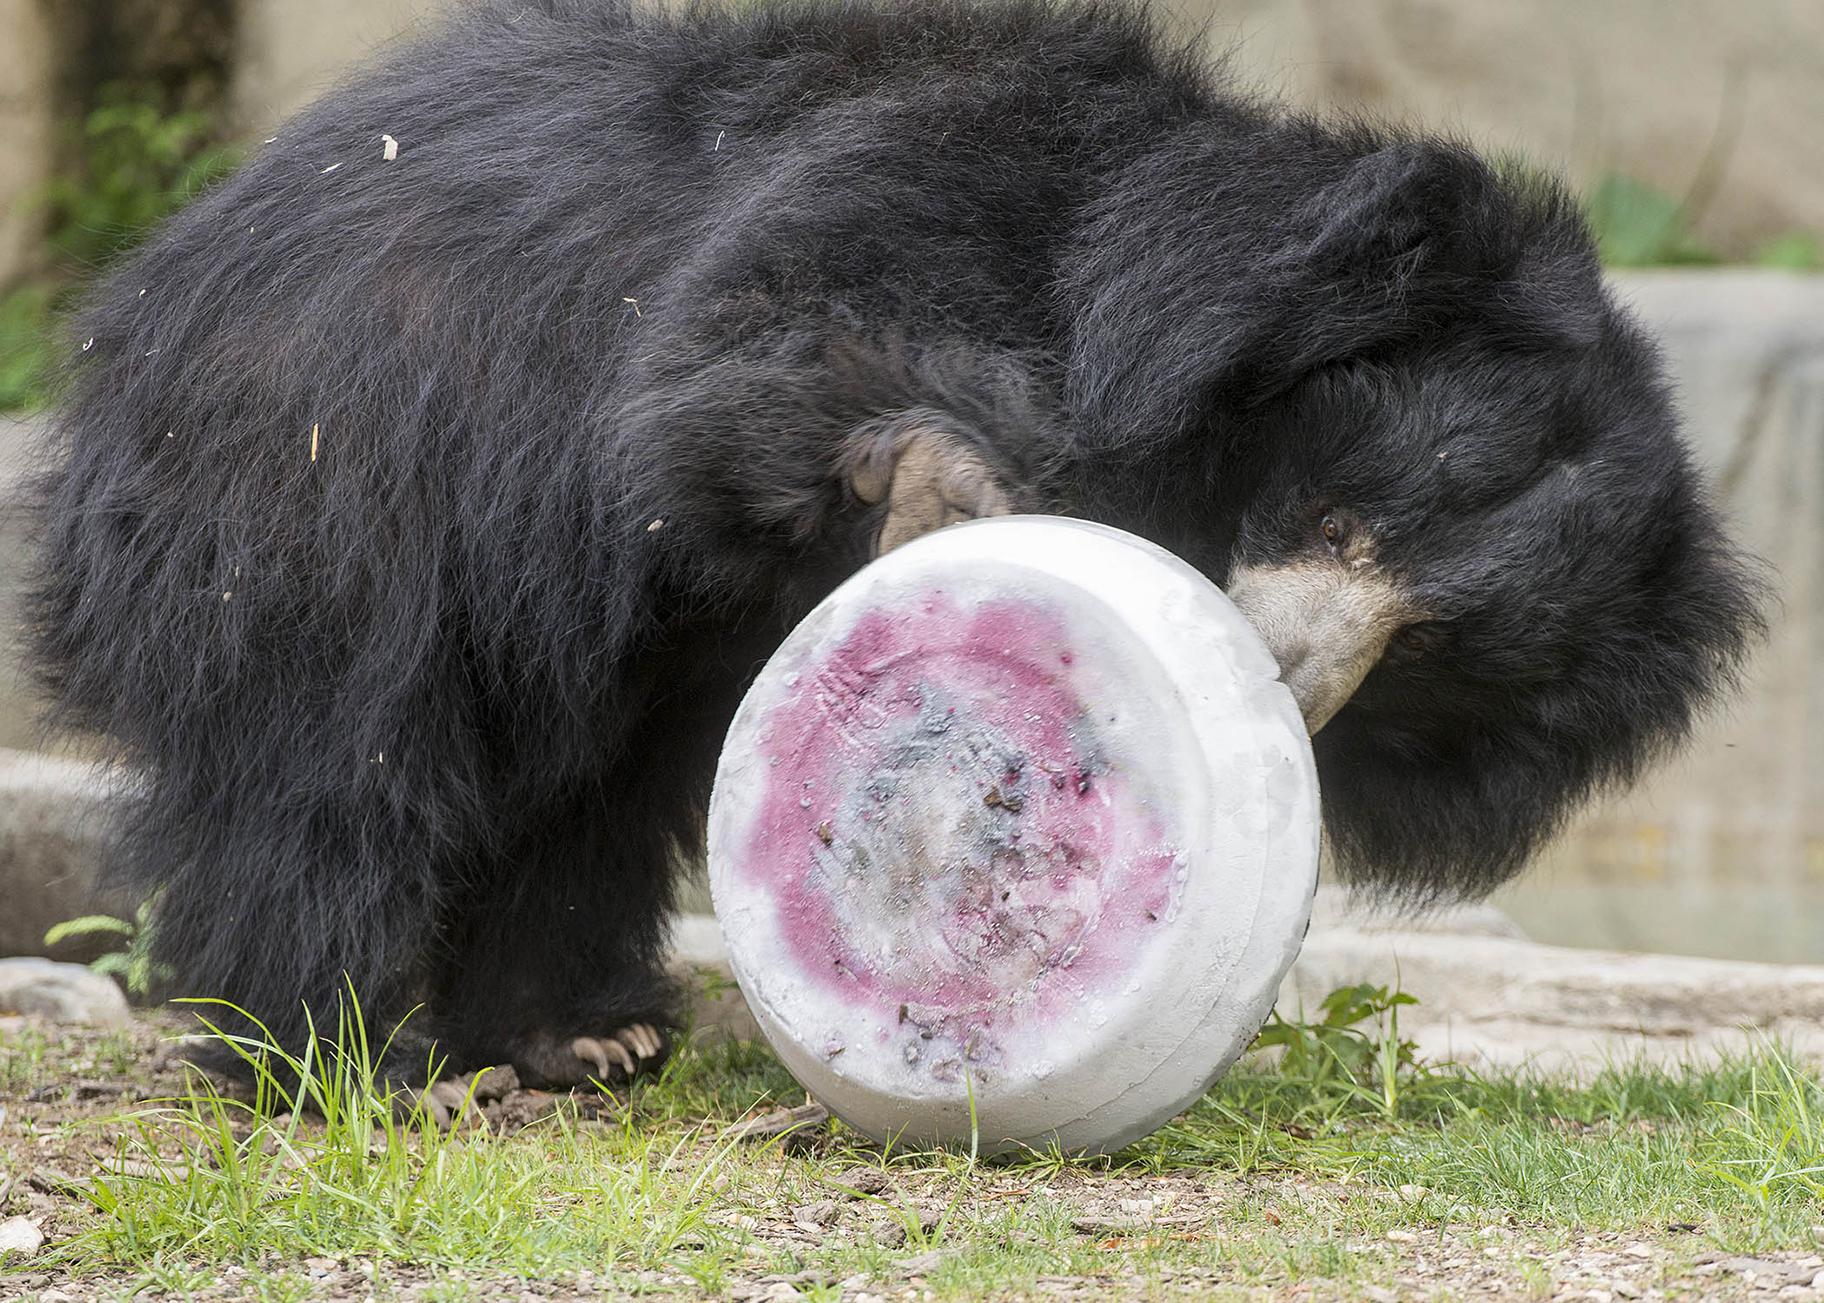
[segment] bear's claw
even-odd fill
[[[663,1038],[650,1024],[636,1023],[620,1029],[605,1037],[580,1036],[571,1041],[570,1050],[575,1058],[594,1067],[597,1079],[606,1085],[629,1080],[645,1068],[648,1061],[662,1057],[664,1050]]]

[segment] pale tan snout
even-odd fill
[[[1390,639],[1414,614],[1396,584],[1370,565],[1314,561],[1265,566],[1241,566],[1233,574],[1225,591],[1263,638],[1279,665],[1281,680],[1290,688],[1302,712],[1309,733],[1315,735],[1346,702],[1384,653]]]

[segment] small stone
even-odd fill
[[[1641,1297],[1641,1291],[1639,1287],[1628,1281],[1622,1280],[1616,1280],[1611,1282],[1609,1287],[1614,1294],[1625,1299],[1636,1299]]]
[[[874,1242],[882,1247],[892,1249],[904,1246],[908,1238],[906,1226],[897,1221],[890,1220],[881,1222],[876,1226],[873,1236]]]
[[[897,1265],[898,1269],[907,1276],[925,1275],[939,1267],[946,1259],[947,1255],[940,1250],[932,1250],[901,1260]]]
[[[521,1085],[515,1069],[509,1064],[486,1069],[476,1074],[473,1080],[472,1090],[474,1099],[478,1101],[500,1100],[520,1089]]]
[[[1395,1243],[1407,1244],[1416,1242],[1417,1237],[1412,1231],[1396,1230],[1387,1231],[1385,1235],[1386,1240]]]
[[[15,1254],[25,1258],[35,1254],[43,1247],[45,1238],[37,1223],[24,1216],[16,1216],[0,1222],[0,1261]]]
[[[859,1167],[850,1169],[840,1174],[833,1182],[849,1197],[879,1194],[889,1186],[887,1174],[876,1168]]]
[[[1384,1287],[1372,1285],[1362,1286],[1362,1296],[1374,1303],[1398,1303],[1398,1295],[1392,1290]]]
[[[1418,1184],[1403,1184],[1398,1187],[1398,1192],[1402,1200],[1413,1203],[1420,1202],[1430,1194],[1429,1188]]]
[[[813,1230],[820,1229],[836,1218],[838,1207],[837,1200],[825,1199],[798,1207],[794,1212],[794,1221],[802,1226],[808,1225]]]
[[[108,1027],[125,1027],[129,1018],[128,1003],[117,985],[110,979],[81,965],[30,957],[0,959],[0,1013],[34,1016],[56,1022]]]
[[[1643,1260],[1650,1260],[1655,1256],[1652,1247],[1642,1242],[1634,1242],[1625,1246],[1622,1252],[1630,1257]]]

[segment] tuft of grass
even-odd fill
[[[389,1047],[371,1048],[352,993],[339,1009],[332,1037],[327,1027],[301,1055],[283,1050],[266,1038],[215,1032],[255,1074],[252,1100],[230,1098],[198,1074],[185,1096],[127,1114],[113,1166],[80,1189],[98,1217],[59,1250],[60,1261],[78,1273],[124,1263],[143,1270],[258,1262],[272,1252],[288,1258],[365,1256],[398,1262],[477,1266],[534,1274],[578,1265],[629,1266],[665,1260],[687,1243],[723,1242],[703,1222],[711,1185],[720,1178],[730,1148],[707,1137],[702,1125],[649,1125],[630,1110],[606,1128],[559,1116],[512,1139],[440,1132],[410,1097],[385,1082],[377,1069]],[[679,1080],[673,1105],[716,1096]]]

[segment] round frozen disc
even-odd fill
[[[761,1028],[799,1082],[853,1127],[879,1140],[970,1143],[987,1153],[1021,1145],[1106,1150],[1148,1133],[1188,1105],[1237,1057],[1262,1022],[1304,934],[1318,864],[1319,814],[1313,759],[1299,714],[1264,645],[1232,604],[1200,573],[1152,544],[1103,526],[1051,517],[1006,517],[949,527],[898,549],[860,572],[814,609],[764,668],[739,709],[722,754],[710,814],[710,887],[735,974]]]

